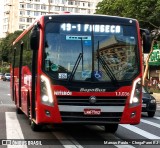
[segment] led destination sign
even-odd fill
[[[98,24],[94,25],[86,24],[76,24],[66,23],[62,23],[60,27],[61,31],[70,32],[74,31],[77,32],[92,32],[93,29],[94,32],[101,33],[111,33],[115,34],[114,33],[118,34],[122,32],[122,27],[119,25],[104,25]]]

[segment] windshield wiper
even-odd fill
[[[68,82],[72,81],[76,71],[81,60],[82,58],[82,72],[83,70],[83,64],[84,66],[83,61],[83,53],[84,55],[83,42],[82,37],[80,37],[81,41],[81,49],[82,53],[79,53],[79,55],[75,63],[71,73],[68,79]]]
[[[99,64],[100,62],[102,66],[105,71],[111,80],[114,84],[117,84],[117,80],[115,76],[108,65],[107,64],[103,58],[103,56],[102,58],[99,54],[99,40],[98,42],[98,47],[97,52],[98,66],[98,72],[99,70]]]
[[[99,50],[99,40],[98,42],[98,47],[97,52],[98,66],[98,72],[99,70],[99,63],[100,63],[107,74],[111,80],[114,84],[117,84],[117,80],[115,76],[108,65],[105,61],[101,55],[100,57]]]
[[[116,84],[117,84],[117,80],[115,76],[108,65],[107,64],[104,59],[100,56],[98,58],[100,63],[101,63],[102,66],[105,71],[109,77],[112,81],[113,82]]]
[[[75,63],[71,73],[68,79],[68,82],[72,81],[76,71],[81,60],[83,55],[82,53],[79,53],[79,55]]]

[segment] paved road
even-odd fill
[[[146,114],[142,115],[141,123],[138,125],[120,125],[116,133],[114,134],[108,134],[104,132],[103,126],[63,126],[51,127],[47,126],[40,132],[33,132],[30,127],[28,120],[24,114],[16,115],[15,110],[15,106],[11,100],[10,95],[9,86],[9,82],[0,81],[0,140],[1,138],[0,148],[45,148],[64,148],[62,147],[69,148],[90,148],[97,147],[104,148],[102,147],[117,148],[148,148],[152,147],[159,148],[160,146],[160,110],[159,106],[154,118],[148,118]],[[31,145],[27,145],[14,146],[12,145],[2,146],[1,143],[5,144],[5,143],[11,141],[1,141],[9,139],[25,139],[25,140],[29,139],[33,141],[17,141],[25,144],[25,142]],[[39,144],[46,142],[47,145],[37,146],[32,146],[31,144],[36,141],[38,145]],[[138,145],[148,142],[148,144],[155,143],[155,145]],[[114,143],[116,142],[120,142],[122,144]],[[139,138],[142,141],[138,141]],[[159,142],[159,145],[156,143]],[[46,139],[45,141],[42,139]]]

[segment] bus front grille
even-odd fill
[[[81,123],[98,124],[115,123],[119,123],[121,118],[122,114],[127,98],[128,97],[124,97],[100,96],[96,96],[96,102],[92,103],[89,100],[90,96],[57,96],[58,105],[59,107],[62,120],[62,122],[67,123]],[[102,109],[102,111],[100,115],[84,115],[83,109],[85,108],[97,108]]]
[[[100,113],[102,114],[98,116],[90,115],[92,116],[88,115],[88,116],[85,115],[81,112],[61,112],[61,116],[63,124],[64,123],[83,123],[88,124],[86,123],[93,124],[99,124],[114,123],[119,123],[122,115],[122,112],[117,112],[111,113],[112,112],[107,113],[109,112],[105,113]]]
[[[58,104],[59,105],[67,105],[78,106],[76,105],[81,106],[88,106],[92,105],[97,106],[125,106],[125,105],[127,98],[128,97],[114,97],[110,96],[112,97],[104,96],[105,97],[97,96],[96,98],[96,102],[93,104],[90,103],[89,98],[91,97],[87,96],[57,96]]]

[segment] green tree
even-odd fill
[[[0,61],[7,62],[11,62],[11,56],[12,58],[11,53],[11,46],[13,42],[18,36],[23,31],[16,31],[13,33],[11,33],[6,36],[6,37],[1,40],[0,47]]]
[[[99,14],[113,15],[116,16],[125,16],[123,15],[124,11],[124,6],[126,2],[126,0],[104,0],[100,2],[99,2],[97,6],[96,13]]]
[[[140,23],[140,27],[144,28],[148,28],[150,30],[154,30],[154,32],[157,32],[152,36],[153,40],[152,41],[150,53],[149,53],[145,63],[146,63],[145,71],[144,71],[142,83],[145,84],[145,80],[147,76],[148,72],[149,64],[148,64],[150,56],[153,50],[154,41],[156,41],[153,39],[158,39],[160,35],[160,13],[160,0],[148,0],[150,1],[144,0],[104,0],[98,3],[96,13],[99,14],[113,15],[117,16],[134,18],[138,20]]]
[[[117,16],[128,17],[137,19],[140,23],[141,27],[150,29],[151,30],[157,28],[159,28],[160,20],[160,0],[148,0],[150,1],[144,0],[104,0],[98,3],[96,13],[99,14],[113,15]]]

